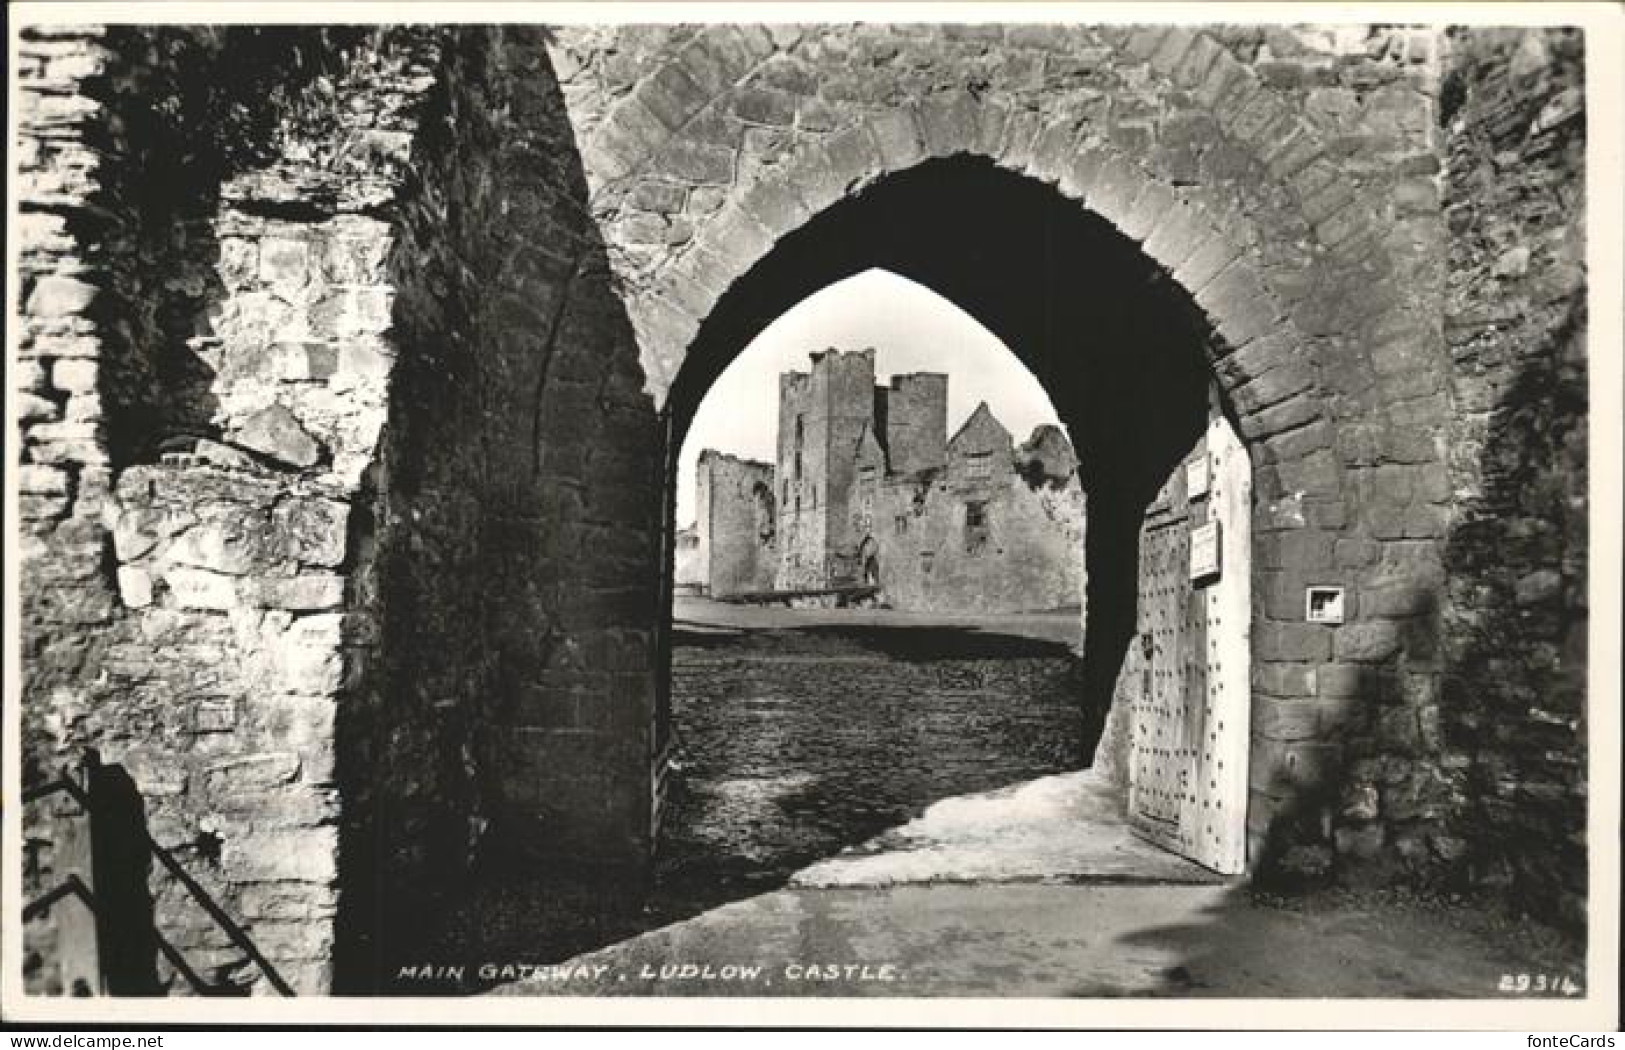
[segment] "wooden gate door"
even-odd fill
[[[1251,477],[1246,451],[1223,416],[1214,410],[1206,432],[1148,509],[1141,535],[1138,618],[1142,687],[1133,692],[1129,745],[1129,813],[1132,826],[1146,838],[1224,875],[1245,870],[1247,773],[1249,734],[1250,515]]]

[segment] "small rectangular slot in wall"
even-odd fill
[[[1344,588],[1335,586],[1311,586],[1306,589],[1306,620],[1311,623],[1332,624],[1340,624],[1344,622],[1345,612],[1345,595]]]

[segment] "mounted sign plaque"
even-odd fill
[[[1220,522],[1215,520],[1193,528],[1190,534],[1190,553],[1189,572],[1191,581],[1205,581],[1217,578],[1221,572],[1221,539]]]
[[[1204,497],[1210,492],[1210,473],[1208,460],[1206,455],[1200,455],[1186,463],[1186,478],[1187,500],[1193,500]]]

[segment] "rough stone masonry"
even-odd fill
[[[1584,917],[1586,536],[1583,38],[1575,30],[871,25],[835,26],[19,27],[17,388],[24,779],[37,784],[90,750],[132,782],[144,826],[301,992],[366,989],[373,959],[410,952],[414,921],[475,865],[506,857],[555,870],[639,869],[651,848],[670,579],[672,442],[751,323],[736,286],[766,288],[760,309],[804,294],[780,273],[828,284],[850,260],[821,231],[872,196],[923,183],[988,187],[954,219],[873,251],[982,315],[1043,382],[1077,439],[1094,552],[1129,529],[1178,448],[1122,453],[1075,420],[1116,418],[1093,399],[1153,381],[1127,358],[1093,373],[1055,331],[1030,336],[1034,312],[973,277],[946,239],[1029,199],[1077,219],[1077,240],[1125,281],[1118,303],[1144,360],[1189,345],[1198,388],[1215,379],[1254,461],[1252,864],[1257,876],[1474,889],[1570,925]],[[145,894],[160,932],[207,985],[265,986],[190,892],[154,865]],[[53,819],[39,806],[26,816],[25,895],[52,885]],[[1345,583],[1350,614],[1340,627],[1303,623],[1305,585]],[[59,991],[49,918],[30,925],[30,987]],[[1090,555],[1091,616],[1112,617],[1110,563]],[[154,980],[178,994],[190,987],[161,959]],[[1013,275],[1044,260],[1018,252],[996,260]],[[1156,418],[1151,395],[1115,399]]]

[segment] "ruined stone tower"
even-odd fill
[[[833,349],[811,354],[811,371],[781,373],[778,445],[780,565],[778,582],[781,590],[827,587],[834,574],[830,554],[854,548],[863,537],[851,535],[850,504],[856,468],[854,454],[866,430],[872,431],[875,424],[875,350],[844,352]]]

